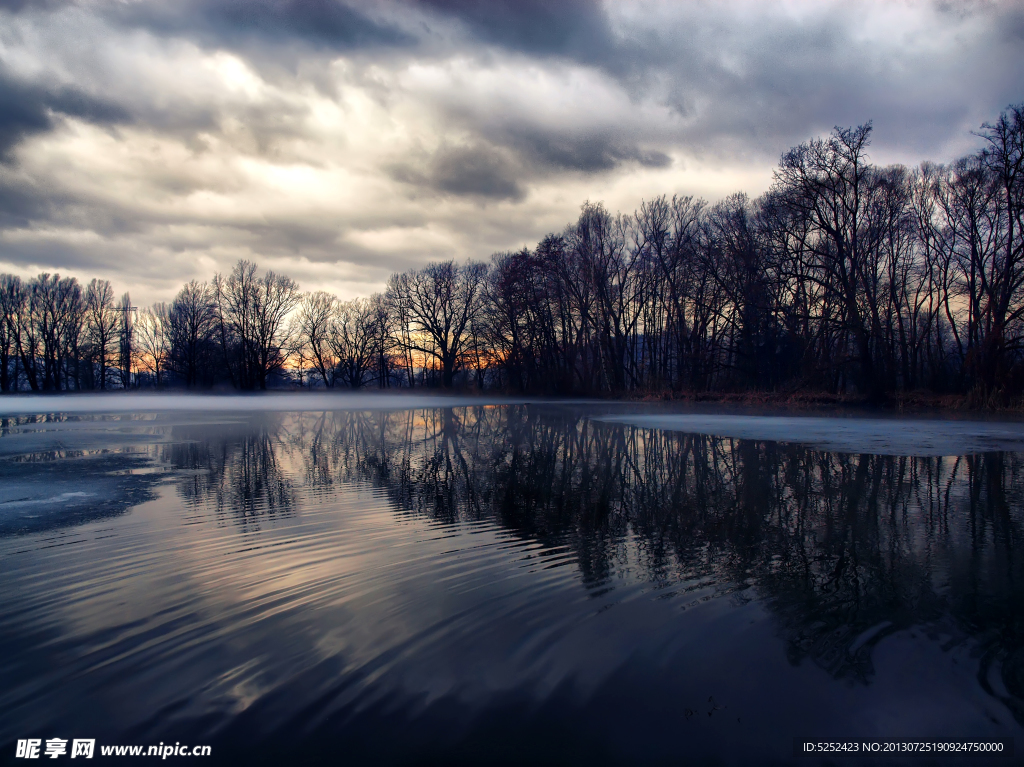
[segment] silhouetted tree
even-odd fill
[[[189,389],[203,383],[212,383],[214,377],[212,369],[215,357],[214,340],[217,328],[217,316],[213,290],[208,284],[193,280],[183,287],[172,302],[168,311],[169,367]]]
[[[137,368],[153,374],[156,387],[160,388],[165,380],[164,375],[167,369],[171,350],[171,342],[169,322],[169,311],[166,303],[160,302],[140,312],[135,328],[136,354]]]
[[[84,292],[74,279],[44,274],[30,281],[0,275],[0,391],[106,388],[114,366],[125,389],[138,383],[132,371],[145,369],[162,385],[164,369],[187,387],[229,380],[240,389],[266,388],[271,376],[297,370],[328,387],[430,383],[452,388],[463,372],[468,382],[530,392],[599,393],[813,389],[878,398],[919,388],[966,393],[997,402],[1024,393],[1024,105],[1016,105],[979,129],[984,149],[944,165],[878,167],[868,160],[871,123],[807,141],[782,155],[771,189],[755,200],[736,193],[713,205],[692,197],[653,197],[629,215],[613,215],[600,203],[585,202],[576,221],[530,248],[493,255],[491,265],[446,261],[392,275],[383,294],[344,302],[323,291],[302,295],[294,281],[241,260],[228,275],[185,285],[163,315],[155,310],[134,318],[127,296],[117,305],[109,281],[91,280]]]
[[[392,305],[400,306],[406,312],[411,326],[411,331],[405,340],[408,349],[435,360],[440,367],[443,387],[452,388],[455,373],[464,366],[471,341],[470,328],[480,311],[482,288],[487,269],[485,264],[471,263],[459,267],[452,261],[429,264],[422,270],[408,272],[393,279],[389,285]]]
[[[93,279],[89,284],[86,291],[86,332],[90,350],[89,356],[98,369],[97,381],[100,389],[105,390],[107,386],[108,372],[111,356],[111,347],[115,341],[119,317],[114,302],[114,294],[110,281]]]
[[[298,303],[301,297],[297,283],[285,276],[269,271],[262,276],[257,275],[257,264],[241,259],[226,279],[219,274],[214,278],[213,289],[217,311],[216,315],[223,358],[234,384],[241,389],[266,389],[268,376],[282,368],[285,358],[284,351],[288,342],[287,316]]]

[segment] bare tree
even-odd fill
[[[992,175],[1000,196],[1002,233],[999,251],[987,270],[978,274],[985,282],[989,301],[986,310],[984,339],[980,351],[980,371],[982,384],[988,392],[996,388],[997,377],[1007,372],[1004,359],[1007,352],[1019,352],[1023,349],[1020,336],[1009,338],[1006,330],[1024,317],[1024,210],[1024,103],[1007,108],[994,123],[983,124],[981,134],[988,144],[980,156],[981,163]]]
[[[334,357],[337,361],[339,380],[352,389],[361,388],[371,378],[378,351],[375,333],[377,327],[372,305],[368,299],[354,299],[336,304],[329,337]]]
[[[339,376],[339,360],[334,351],[333,337],[337,298],[323,291],[318,291],[304,296],[299,305],[293,333],[295,351],[303,363],[308,361],[327,388],[333,388]]]
[[[114,302],[114,294],[110,281],[92,279],[86,290],[85,306],[86,332],[92,357],[98,367],[98,383],[101,390],[106,389],[112,346],[115,340],[119,318]]]
[[[395,343],[401,352],[405,378],[411,388],[415,388],[415,367],[411,329],[413,324],[410,308],[411,289],[410,285],[412,271],[399,274],[393,274],[389,280],[383,299],[383,304],[389,316],[389,325],[396,331]]]
[[[860,370],[859,383],[862,390],[878,398],[884,383],[876,374],[870,325],[864,311],[865,278],[868,253],[864,228],[872,171],[867,159],[871,123],[854,128],[836,128],[827,139],[816,139],[796,147],[784,155],[775,176],[775,190],[796,215],[809,223],[811,236],[804,240],[804,255],[815,269],[807,271],[842,306],[845,328],[852,335],[857,351]]]
[[[164,381],[162,377],[167,368],[171,350],[171,337],[169,325],[169,311],[166,303],[160,302],[140,312],[135,328],[136,350],[136,363],[139,368],[154,374],[156,388],[160,388]]]
[[[8,297],[13,279],[12,275],[0,274],[0,392],[6,393],[16,389],[16,378],[12,369],[17,353],[15,348],[12,324],[9,320],[10,309],[8,305]]]
[[[285,359],[284,351],[289,339],[287,316],[302,298],[297,283],[285,276],[269,271],[261,277],[257,275],[257,265],[241,259],[227,278],[217,275],[214,280],[214,293],[217,309],[217,320],[224,359],[236,386],[243,389],[266,389],[269,375],[282,367]]]
[[[435,360],[441,368],[443,387],[452,388],[456,372],[464,366],[471,340],[470,325],[480,312],[482,287],[488,266],[481,263],[468,263],[459,267],[452,261],[431,264],[419,271],[407,273],[407,278],[396,282],[396,289],[402,291],[399,301],[406,307],[414,330],[408,342],[410,349]]]
[[[132,387],[133,379],[133,368],[136,361],[136,318],[137,308],[132,305],[129,293],[124,293],[116,308],[118,321],[117,328],[117,343],[118,353],[117,362],[118,374],[122,389],[128,389]]]
[[[369,330],[373,343],[374,366],[380,388],[387,388],[390,384],[392,370],[395,366],[394,353],[398,345],[394,330],[393,315],[384,294],[376,293],[369,298],[367,309],[368,314]]]
[[[18,391],[19,365],[32,391],[39,391],[40,387],[36,375],[36,358],[38,342],[35,336],[35,326],[31,321],[30,298],[30,290],[16,275],[0,275],[0,307],[11,345],[14,358],[14,369],[11,376],[11,389]]]
[[[84,292],[74,279],[45,274],[28,281],[0,274],[0,391],[107,388],[110,366],[119,370],[124,388],[138,383],[132,371],[149,370],[160,386],[167,370],[188,387],[229,378],[238,389],[264,388],[290,355],[328,387],[428,383],[452,387],[462,372],[475,373],[475,382],[526,391],[617,393],[638,391],[813,388],[842,393],[855,390],[874,399],[922,386],[999,398],[1024,392],[1024,105],[1017,105],[979,129],[985,149],[944,166],[878,167],[868,161],[871,123],[811,140],[782,155],[771,190],[755,200],[738,193],[712,205],[690,197],[654,197],[630,215],[611,214],[601,204],[585,203],[576,222],[517,252],[496,254],[491,265],[446,261],[392,276],[383,295],[343,302],[323,291],[301,296],[294,281],[243,260],[208,284],[186,284],[171,304],[132,317],[128,295],[117,305],[109,282],[92,279]]]
[[[205,380],[212,381],[213,343],[217,328],[217,317],[213,291],[209,285],[192,280],[179,291],[168,310],[169,364],[171,370],[182,379],[186,387],[195,387]]]
[[[56,275],[42,274],[31,282],[31,315],[42,343],[42,389],[59,391],[70,388],[70,372],[72,355],[77,346],[82,320],[81,290],[77,280]]]
[[[507,385],[516,390],[524,391],[530,388],[536,352],[540,341],[532,336],[536,326],[531,320],[531,284],[534,273],[531,254],[525,249],[519,252],[494,254],[484,291],[483,319],[487,345],[494,350],[498,363],[504,371]]]

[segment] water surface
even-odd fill
[[[7,760],[16,738],[87,737],[106,744],[210,743],[217,763],[655,763],[791,761],[793,739],[1014,739],[1024,748],[1024,453],[986,449],[985,430],[958,455],[877,454],[834,444],[802,444],[789,432],[694,433],[655,418],[609,419],[608,406],[577,404],[412,405],[403,401],[393,407],[323,411],[221,409],[8,416],[0,424],[0,739]],[[919,422],[913,428],[939,434],[943,427]],[[1014,436],[1020,425],[988,426]]]

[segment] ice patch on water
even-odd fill
[[[79,492],[67,492],[45,498],[36,499],[24,498],[5,501],[0,501],[0,506],[4,509],[32,505],[65,503],[72,500],[94,497],[96,497],[97,493]]]
[[[1001,451],[1024,451],[1024,423],[908,419],[812,417],[783,417],[769,416],[670,414],[648,415],[602,415],[594,420],[634,425],[640,427],[700,434],[717,437],[802,444],[825,451],[847,453],[927,457],[952,456]]]

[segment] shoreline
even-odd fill
[[[983,401],[971,394],[936,394],[925,392],[910,392],[890,395],[880,402],[858,395],[842,395],[823,392],[664,392],[643,394],[622,398],[627,401],[644,402],[687,403],[709,405],[778,408],[790,410],[847,409],[864,411],[902,413],[909,412],[940,412],[965,414],[1011,414],[1024,415],[1024,398],[1014,402],[1001,401],[994,395]]]
[[[188,402],[235,401],[236,407],[246,401],[263,400],[265,405],[276,399],[287,396],[320,401],[319,405],[330,405],[333,398],[365,399],[370,406],[399,407],[411,405],[445,405],[454,400],[462,404],[594,403],[613,404],[687,405],[794,412],[845,412],[889,414],[943,414],[949,416],[1024,416],[1024,399],[1009,402],[993,396],[984,401],[973,395],[912,392],[891,395],[879,402],[863,396],[813,392],[638,392],[621,395],[551,395],[457,389],[447,390],[430,388],[404,389],[338,389],[275,388],[264,391],[247,391],[160,389],[97,392],[93,391],[9,392],[0,395],[0,413],[7,412],[3,403],[47,400],[65,397],[74,400],[89,400],[95,403],[153,403],[167,397],[173,397],[179,406]]]

